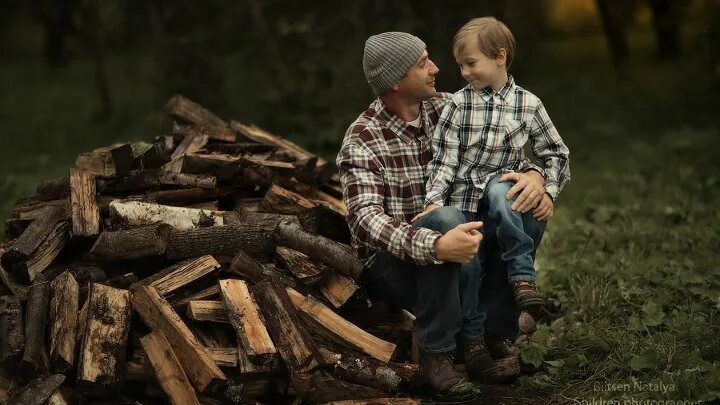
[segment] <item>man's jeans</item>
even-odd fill
[[[483,335],[484,328],[500,336],[515,339],[518,333],[518,320],[519,314],[510,285],[508,284],[504,264],[497,253],[497,244],[492,232],[482,241],[479,254],[474,261],[466,265],[448,262],[442,264],[421,266],[407,261],[403,261],[386,252],[379,253],[373,265],[363,274],[371,297],[381,299],[394,306],[410,310],[417,317],[415,331],[418,343],[424,351],[434,353],[452,351],[456,346],[455,338],[459,332],[463,338],[476,338]],[[432,229],[443,233],[468,220],[462,212],[452,207],[440,207],[416,221],[412,226]]]

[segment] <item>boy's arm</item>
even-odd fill
[[[459,111],[455,103],[449,103],[444,109],[434,132],[431,143],[433,157],[428,166],[428,180],[426,186],[426,192],[425,205],[434,204],[442,206],[447,196],[449,188],[455,177],[459,163],[460,144],[458,131],[460,126],[456,123],[459,118]]]
[[[533,154],[543,162],[545,167],[545,188],[548,194],[555,200],[564,186],[570,180],[569,154],[569,150],[561,138],[550,118],[542,102],[539,102],[538,108],[531,123],[530,132]]]
[[[436,257],[434,243],[442,234],[425,228],[414,228],[409,224],[387,215],[384,208],[384,183],[381,171],[381,166],[373,154],[362,146],[349,143],[342,147],[337,159],[343,192],[343,199],[348,209],[347,220],[353,234],[362,242],[374,248],[386,251],[403,260],[408,260],[421,265],[443,263]]]

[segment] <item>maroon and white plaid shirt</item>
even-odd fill
[[[337,160],[343,191],[343,198],[349,213],[347,217],[352,236],[352,244],[361,260],[369,267],[378,251],[386,251],[401,259],[423,265],[443,263],[435,257],[433,243],[442,234],[429,229],[412,227],[408,222],[424,208],[425,186],[427,175],[427,167],[432,158],[430,143],[433,132],[446,101],[451,95],[447,93],[440,93],[435,97],[421,103],[421,119],[419,128],[411,126],[397,116],[378,98],[348,128]]]

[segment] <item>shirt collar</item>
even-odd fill
[[[488,102],[492,98],[494,94],[498,94],[501,99],[507,104],[512,104],[512,98],[514,95],[515,86],[514,79],[512,75],[508,74],[508,80],[502,88],[496,93],[492,88],[493,87],[488,86],[480,90],[479,92],[484,101]]]
[[[375,101],[378,105],[376,117],[390,130],[406,143],[410,143],[415,139],[422,135],[427,136],[429,133],[429,120],[426,103],[425,101],[421,102],[420,109],[421,123],[419,128],[408,125],[404,120],[399,117],[391,110],[387,106],[379,96]]]

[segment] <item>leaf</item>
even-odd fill
[[[565,327],[566,323],[564,318],[562,317],[561,317],[556,319],[551,323],[550,328],[553,332],[557,332],[561,330]]]
[[[547,364],[553,367],[559,368],[565,365],[565,361],[561,359],[557,359],[559,360],[549,360],[543,361]]]
[[[653,301],[648,301],[643,305],[641,318],[643,323],[647,326],[657,326],[662,324],[665,314],[659,306]]]
[[[634,355],[629,364],[631,368],[635,371],[640,371],[645,369],[652,370],[656,369],[659,364],[656,353],[652,351],[649,351],[641,355]]]
[[[543,362],[544,357],[546,350],[538,346],[531,345],[522,349],[520,354],[522,361],[528,364],[531,364],[536,367],[540,367]]]
[[[546,346],[548,338],[550,333],[549,329],[546,325],[542,325],[530,336],[529,341],[534,344],[541,346]]]
[[[135,142],[131,144],[132,151],[133,157],[137,157],[142,155],[150,149],[153,145],[149,143],[144,142],[140,141],[142,142]]]

